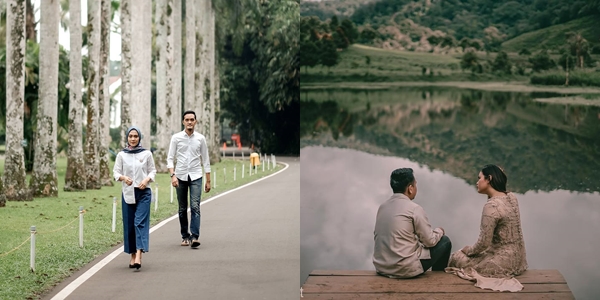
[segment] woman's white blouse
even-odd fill
[[[129,185],[122,181],[122,190],[125,203],[132,204],[136,203],[135,199],[134,190],[135,187],[139,187],[139,185],[146,177],[150,177],[150,181],[154,182],[156,173],[156,169],[154,163],[152,154],[148,149],[139,153],[131,154],[133,153],[126,153],[122,151],[118,153],[113,170],[113,178],[118,181],[120,176],[127,176],[133,179],[133,183]]]

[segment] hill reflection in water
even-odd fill
[[[533,101],[533,97],[548,96],[527,93],[490,92],[428,87],[375,92],[350,93],[346,92],[305,92],[301,106],[301,147],[311,145],[323,145],[361,150],[366,152],[407,158],[433,169],[444,171],[470,182],[476,179],[477,169],[490,162],[503,166],[512,179],[511,188],[516,192],[564,190],[587,192],[600,191],[600,138],[600,107],[550,104]]]

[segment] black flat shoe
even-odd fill
[[[129,264],[129,268],[135,268],[135,264]]]
[[[137,269],[141,268],[141,263],[134,263],[134,265],[133,266]]]

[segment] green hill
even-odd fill
[[[595,16],[587,16],[589,17],[580,18],[563,24],[555,25],[545,28],[523,34],[502,43],[502,50],[509,52],[517,52],[524,48],[532,52],[546,48],[550,50],[559,48],[565,44],[565,34],[569,32],[579,32],[591,44],[600,47],[600,32],[598,28],[599,17]]]

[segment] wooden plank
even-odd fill
[[[566,281],[562,275],[558,270],[528,270],[521,275],[516,277],[522,284],[529,283],[566,283]],[[309,274],[309,278],[315,276],[371,276],[389,280],[389,278],[377,275],[376,271],[366,270],[315,270]],[[460,284],[470,284],[469,281],[462,279],[455,275],[442,272],[433,272],[429,271],[419,277],[410,279],[399,279],[407,281],[422,280],[432,281],[430,280],[449,282]]]
[[[327,294],[303,294],[302,300],[353,300],[357,299],[364,300],[393,300],[397,299],[410,300],[456,300],[460,299],[487,300],[539,300],[573,300],[575,299],[570,292],[544,293],[513,293],[505,292],[503,293],[497,292],[492,294],[486,293],[464,293],[442,294],[423,293],[415,294],[393,294],[371,293],[349,293]]]
[[[485,290],[475,287],[473,283],[465,280],[468,284],[452,284],[421,280],[413,280],[410,283],[406,280],[396,280],[390,279],[382,280],[376,277],[370,276],[360,277],[354,276],[350,277],[346,276],[319,276],[317,277],[310,277],[302,287],[305,293],[338,293],[342,292],[365,293],[371,293],[375,292],[384,293],[421,293],[425,292],[442,293],[482,293],[493,292],[495,291]],[[524,284],[524,289],[519,293],[544,292],[569,292],[568,284],[538,284],[533,283],[529,284]]]

